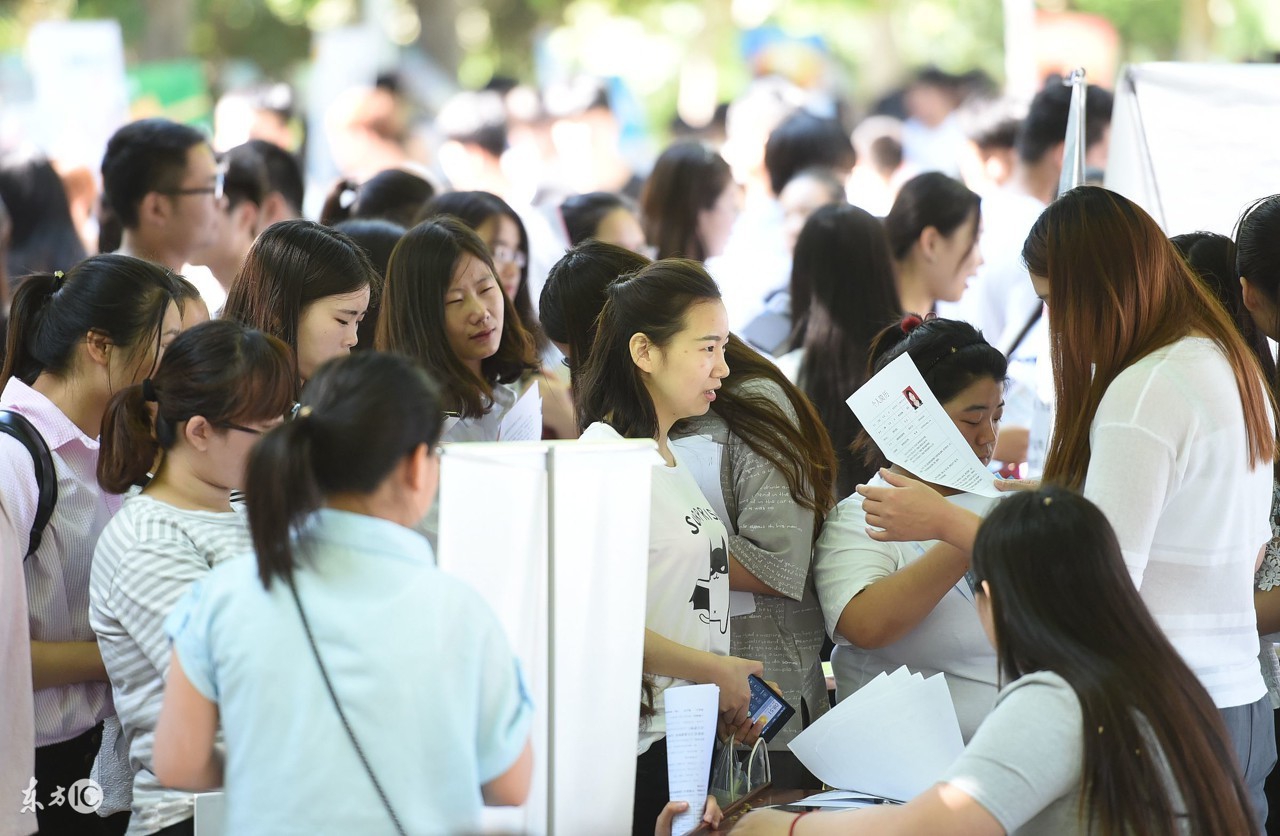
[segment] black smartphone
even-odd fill
[[[758,723],[761,718],[765,718],[767,722],[761,734],[766,743],[771,741],[776,734],[794,715],[795,711],[783,698],[774,691],[759,677],[753,674],[748,676],[751,695],[749,714],[753,724]]]

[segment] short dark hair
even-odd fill
[[[139,222],[138,206],[148,193],[177,187],[186,169],[188,150],[207,141],[197,129],[162,118],[150,118],[132,122],[118,129],[108,142],[101,166],[104,193],[102,198],[126,229],[135,228]]]
[[[176,304],[173,276],[165,267],[141,259],[115,254],[104,254],[85,259],[60,276],[48,273],[31,275],[20,284],[13,297],[1,380],[16,377],[30,386],[43,371],[60,376],[70,371],[74,347],[91,331],[102,331],[115,345],[132,353],[150,347],[153,359],[158,350],[164,317],[171,302]]]
[[[1067,128],[1072,88],[1063,84],[1060,77],[1055,76],[1048,79],[1043,89],[1034,97],[1019,130],[1016,142],[1019,158],[1026,163],[1038,162],[1053,148],[1064,142]],[[1085,124],[1087,149],[1102,139],[1106,127],[1110,124],[1113,104],[1113,97],[1110,91],[1096,85],[1087,85]]]
[[[560,205],[560,211],[570,246],[575,246],[596,235],[600,224],[607,215],[619,209],[624,209],[638,215],[638,207],[628,198],[616,193],[600,191],[570,196]]]
[[[477,146],[494,157],[500,157],[508,148],[508,121],[506,109],[502,96],[497,91],[463,91],[451,98],[440,111],[436,119],[436,127],[446,139],[464,144]]]
[[[278,222],[267,228],[253,243],[228,295],[222,316],[238,321],[282,339],[296,354],[298,324],[304,308],[318,299],[354,293],[368,286],[373,297],[380,291],[380,277],[363,250],[344,234],[314,222],[299,219]]]
[[[267,589],[275,579],[291,584],[298,561],[295,551],[305,551],[306,539],[294,540],[305,519],[322,505],[326,496],[336,494],[371,494],[405,458],[425,445],[429,456],[441,436],[443,410],[438,390],[429,375],[407,358],[374,351],[332,359],[324,364],[302,390],[300,416],[267,433],[251,450],[246,489],[249,524],[261,580]]]
[[[244,143],[262,158],[267,170],[268,193],[275,192],[279,193],[296,213],[301,214],[304,199],[305,187],[300,163],[295,155],[275,144],[265,140],[254,139]]]
[[[720,154],[700,142],[683,141],[672,144],[659,156],[644,186],[641,198],[642,222],[647,240],[656,247],[658,258],[688,258],[697,261],[706,260],[707,253],[697,231],[699,212],[711,209],[732,180],[730,168]]]
[[[441,381],[449,409],[458,411],[466,418],[480,417],[489,408],[495,384],[516,382],[525,372],[538,368],[532,336],[523,327],[510,300],[503,294],[504,318],[498,351],[481,362],[482,377],[478,377],[462,363],[445,339],[445,298],[460,260],[468,254],[484,263],[491,272],[495,272],[489,249],[470,227],[455,217],[444,216],[428,220],[408,231],[394,248],[387,269],[387,284],[375,340],[378,351],[389,351],[412,357]]]
[[[241,144],[220,155],[220,160],[226,167],[224,178],[224,193],[227,199],[228,209],[232,209],[245,202],[260,206],[265,196],[270,190],[266,165],[260,155],[246,145]]]
[[[884,218],[884,225],[894,259],[904,259],[926,228],[933,227],[946,237],[970,220],[980,209],[980,196],[966,187],[962,182],[939,172],[929,172],[917,176],[903,184],[888,215]]]
[[[853,168],[856,158],[855,152],[848,133],[837,120],[818,117],[805,111],[799,111],[786,118],[769,136],[765,146],[764,161],[774,195],[778,195],[786,185],[798,172],[811,167],[824,167],[839,171],[846,171]]]

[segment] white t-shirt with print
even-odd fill
[[[730,631],[728,559],[728,532],[687,468],[681,465],[673,447],[676,466],[654,465],[651,494],[649,562],[646,607],[646,628],[684,646],[725,656],[729,655]],[[667,687],[692,683],[667,677],[656,677],[655,715],[641,730],[636,754],[643,754],[652,744],[665,736],[662,693]],[[581,436],[582,441],[616,441],[622,437],[605,423],[594,423]]]

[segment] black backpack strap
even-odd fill
[[[0,410],[0,432],[16,439],[24,446],[32,457],[38,492],[37,510],[30,534],[28,548],[24,559],[35,553],[39,547],[43,533],[51,519],[57,500],[57,478],[51,453],[46,441],[30,421],[19,413],[7,410]]]

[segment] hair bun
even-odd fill
[[[901,319],[900,326],[903,334],[909,334],[918,327],[923,324],[924,320],[919,316],[915,314],[907,314]]]

